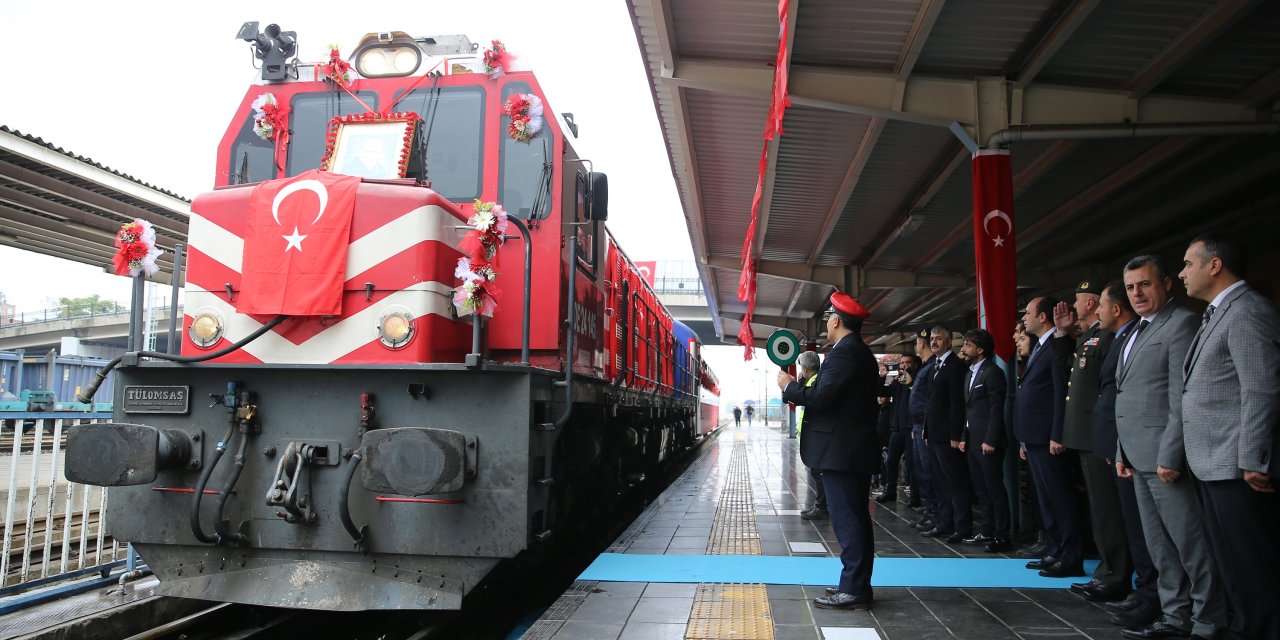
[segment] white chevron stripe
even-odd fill
[[[452,288],[439,282],[429,281],[414,284],[383,299],[341,320],[298,345],[274,332],[269,331],[244,347],[245,352],[266,363],[309,364],[328,364],[378,338],[377,322],[381,311],[392,304],[406,307],[414,319],[433,314],[452,319],[450,311]],[[263,325],[248,316],[237,313],[234,307],[217,296],[189,282],[186,288],[186,315],[191,316],[203,307],[213,307],[221,313],[227,324],[225,338],[231,342],[237,342]]]
[[[349,279],[373,267],[387,259],[419,243],[426,241],[439,241],[459,251],[460,240],[464,231],[453,228],[464,224],[437,205],[428,205],[413,210],[370,233],[350,243],[345,276]]]
[[[191,248],[197,250],[238,273],[242,271],[243,243],[242,238],[194,212],[190,214],[188,243]]]
[[[344,279],[348,279],[423,241],[439,241],[458,251],[465,230],[454,229],[463,224],[438,205],[427,205],[410,211],[350,244]],[[190,220],[189,245],[238,273],[242,271],[243,239],[193,212]]]

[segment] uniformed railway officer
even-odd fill
[[[828,588],[829,596],[815,599],[815,605],[822,608],[865,609],[870,607],[873,599],[871,584],[874,546],[872,524],[868,507],[871,475],[880,469],[880,450],[876,429],[878,409],[876,400],[879,383],[876,360],[859,333],[868,311],[850,296],[838,292],[832,294],[826,320],[828,340],[835,346],[820,367],[817,384],[806,388],[785,372],[780,372],[777,379],[784,401],[805,407],[804,435],[801,439],[801,456],[804,464],[821,473],[827,496],[829,514],[841,551],[842,570],[838,587]]]

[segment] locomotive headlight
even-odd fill
[[[193,343],[202,348],[211,347],[219,341],[223,335],[225,324],[221,315],[215,309],[207,307],[205,308],[197,309],[189,330],[189,336]]]
[[[355,66],[363,77],[388,77],[409,75],[416,71],[421,63],[421,53],[415,45],[409,44],[394,44],[390,45],[374,45],[363,48],[355,55]]]
[[[404,346],[412,339],[414,332],[413,316],[406,307],[392,306],[384,310],[380,316],[378,327],[380,340],[386,346],[392,348],[400,348]]]

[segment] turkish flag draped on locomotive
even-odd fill
[[[312,170],[293,178],[263,182],[252,191],[246,224],[240,299],[236,306],[241,313],[264,315],[341,315],[343,286],[351,224],[360,178]]]

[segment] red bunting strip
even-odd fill
[[[760,201],[767,170],[769,142],[777,135],[783,135],[782,125],[787,107],[791,105],[788,94],[788,69],[789,53],[785,36],[788,32],[790,0],[778,0],[779,38],[770,103],[763,136],[764,144],[758,166],[758,179],[752,203],[750,219],[742,250],[742,266],[738,294],[739,300],[748,303],[738,335],[739,343],[745,347],[744,359],[751,360],[754,355],[754,337],[751,327],[751,322],[754,312],[757,284],[757,268],[754,248]]]

